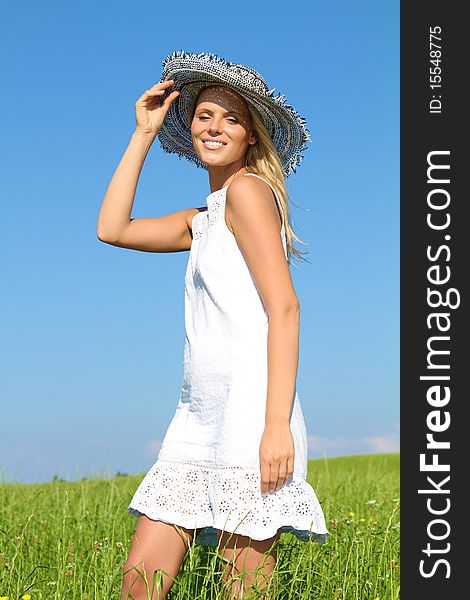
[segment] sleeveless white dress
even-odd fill
[[[175,414],[166,433],[156,461],[141,482],[127,510],[136,517],[146,514],[149,518],[198,530],[194,544],[217,546],[216,528],[261,540],[272,538],[278,531],[291,532],[304,542],[310,539],[323,543],[329,535],[322,510],[313,488],[307,481],[307,433],[298,393],[295,389],[290,418],[290,425],[295,447],[294,474],[282,488],[263,497],[261,493],[259,448],[264,426],[267,392],[267,347],[268,317],[248,267],[234,236],[225,224],[226,187],[207,195],[207,209],[196,214],[192,222],[193,237],[185,278],[185,338],[182,388]],[[284,217],[280,233],[287,260]],[[283,210],[271,185],[282,214]]]

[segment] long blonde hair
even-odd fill
[[[266,128],[259,114],[239,93],[238,95],[243,99],[251,117],[251,124],[257,135],[257,144],[249,145],[245,157],[245,167],[248,172],[254,173],[266,179],[274,188],[283,210],[286,239],[287,255],[288,264],[292,264],[292,256],[310,262],[302,256],[309,252],[301,252],[293,246],[293,239],[304,245],[308,245],[297,237],[293,230],[289,206],[289,199],[285,183],[284,174],[280,157]],[[201,89],[192,102],[189,113],[189,125],[191,124],[196,108],[198,98],[202,91]],[[230,87],[220,84],[212,84],[203,89],[215,87]]]

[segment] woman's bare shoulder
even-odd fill
[[[228,220],[230,224],[235,212],[247,218],[251,215],[264,221],[263,216],[272,215],[277,222],[281,219],[276,201],[272,189],[268,183],[259,177],[249,176],[245,173],[235,178],[231,183],[227,189],[227,199],[226,204]]]

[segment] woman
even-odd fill
[[[312,487],[306,482],[307,460],[307,433],[296,387],[300,309],[288,268],[296,237],[289,225],[287,195],[284,180],[299,163],[309,135],[303,120],[280,94],[275,98],[258,72],[210,54],[175,52],[164,61],[161,81],[143,94],[136,103],[136,130],[109,186],[99,216],[97,231],[100,240],[117,246],[153,252],[190,251],[185,280],[185,320],[184,373],[179,401],[156,461],[139,486],[127,510],[139,518],[127,560],[121,598],[147,599],[156,571],[161,570],[161,586],[151,598],[165,598],[178,573],[190,543],[216,545],[225,566],[223,576],[227,598],[238,598],[256,588],[266,593],[277,555],[276,549],[281,533],[290,531],[300,539],[324,542],[328,534],[322,510]],[[208,171],[211,192],[204,207],[190,208],[157,218],[130,219],[137,181],[148,150],[158,135],[163,150],[181,155]]]

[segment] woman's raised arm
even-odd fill
[[[131,219],[131,214],[139,177],[147,154],[161,127],[166,114],[171,104],[180,93],[173,91],[161,105],[160,96],[174,83],[170,80],[156,85],[142,95],[136,102],[136,128],[125,152],[111,180],[99,212],[96,232],[99,239],[103,242],[122,247],[151,252],[173,252],[187,250],[191,245],[191,219],[199,211],[194,208],[185,209],[165,216],[155,218]]]

